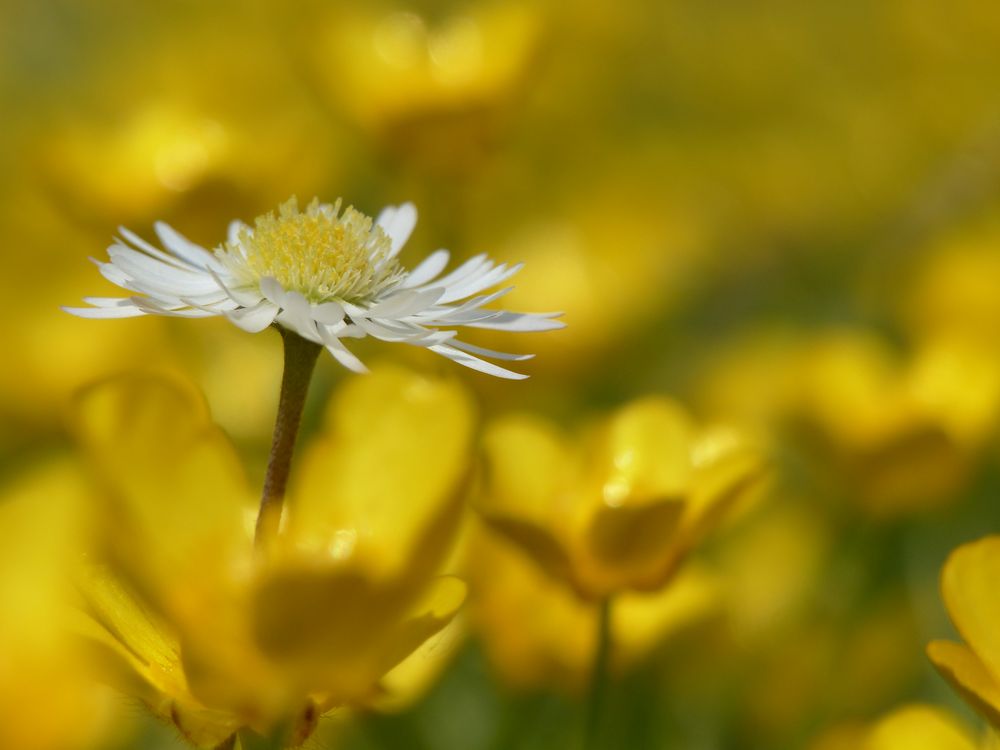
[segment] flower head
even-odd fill
[[[377,368],[371,376],[347,382],[328,412],[327,427],[306,453],[290,495],[289,514],[268,555],[255,554],[252,539],[253,498],[234,451],[194,389],[156,377],[126,376],[89,388],[78,401],[74,424],[101,484],[103,535],[80,586],[85,596],[90,636],[121,689],[139,698],[198,747],[215,748],[246,726],[265,733],[279,725],[291,726],[293,746],[312,734],[319,716],[336,707],[400,702],[416,684],[397,675],[397,670],[428,670],[447,653],[435,648],[416,666],[409,660],[441,638],[465,598],[464,582],[440,573],[461,520],[474,417],[470,398],[455,382],[419,376],[399,368]]]
[[[653,591],[665,585],[676,573],[682,560],[723,518],[726,512],[758,485],[765,473],[762,456],[730,428],[698,429],[677,405],[663,398],[651,397],[631,402],[608,419],[585,440],[576,442],[565,439],[547,423],[532,417],[507,417],[493,424],[485,433],[486,481],[478,511],[489,526],[526,552],[547,574],[568,585],[584,600],[597,600],[626,590]]]
[[[481,358],[517,361],[532,357],[484,349],[455,339],[457,326],[518,332],[561,329],[556,313],[518,313],[484,308],[511,289],[483,293],[513,276],[521,267],[498,264],[479,254],[442,277],[450,256],[447,250],[437,250],[411,271],[406,271],[396,258],[416,224],[416,209],[410,204],[386,208],[375,221],[354,209],[312,201],[303,212],[293,197],[274,212],[257,218],[252,227],[235,220],[230,226],[227,240],[214,253],[194,243],[160,221],[155,227],[164,249],[159,249],[122,227],[121,239],[108,249],[109,261],[97,264],[109,281],[136,294],[125,298],[85,298],[90,307],[65,308],[69,313],[88,318],[119,318],[150,314],[189,317],[224,316],[244,330],[257,333],[275,323],[327,348],[342,365],[360,373],[367,369],[343,344],[341,339],[369,337],[424,347],[470,368],[495,376],[518,379],[526,377]]]
[[[261,278],[274,278],[287,290],[297,292],[314,304],[339,301],[360,305],[368,303],[401,281],[406,274],[392,253],[392,241],[380,225],[374,225],[370,218],[350,207],[342,211],[339,199],[334,205],[319,204],[315,198],[303,213],[298,210],[297,200],[293,197],[279,208],[278,215],[271,213],[257,218],[253,228],[243,227],[215,254],[243,287],[253,287]]]

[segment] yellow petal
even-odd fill
[[[414,655],[420,647],[426,644],[453,621],[466,599],[467,589],[465,582],[455,576],[442,576],[432,582],[427,591],[399,624],[393,629],[389,640],[379,657],[379,674],[396,670],[406,660]],[[397,673],[396,677],[402,679],[403,675]]]
[[[954,718],[944,711],[930,706],[914,705],[898,709],[878,722],[872,729],[864,746],[864,750],[976,750],[977,745],[960,724]]]
[[[725,428],[712,428],[702,433],[692,447],[693,485],[689,502],[677,536],[676,544],[672,546],[661,567],[639,585],[640,589],[655,589],[665,584],[688,554],[734,510],[753,496],[767,478],[767,467],[759,451],[746,443],[737,433]]]
[[[525,415],[515,415],[496,420],[487,430],[483,438],[486,463],[486,492],[479,504],[485,515],[528,521],[543,527],[553,528],[572,500],[569,490],[574,477],[576,459],[560,434],[545,421]]]
[[[672,634],[693,623],[703,620],[721,607],[720,583],[710,571],[697,565],[688,565],[669,586],[649,594],[624,593],[612,601],[612,630],[614,641],[622,659],[630,664],[642,659],[654,648]]]
[[[483,519],[490,528],[518,547],[522,552],[526,553],[543,572],[555,580],[577,586],[577,576],[568,551],[563,544],[550,529],[528,521],[501,516],[484,514]]]
[[[143,607],[106,569],[94,566],[82,571],[78,579],[91,625],[85,633],[106,646],[122,659],[157,691],[169,695],[177,695],[186,691],[180,666],[180,650],[176,636],[162,621]]]
[[[260,583],[254,602],[255,633],[260,647],[271,659],[298,674],[302,685],[312,692],[329,694],[333,703],[363,699],[371,693],[379,679],[451,620],[464,599],[465,585],[453,578],[437,579],[424,594],[380,585],[358,569],[342,566],[323,569],[287,566],[270,572]]]
[[[336,560],[363,559],[368,569],[388,576],[406,571],[418,564],[427,570],[436,566],[446,553],[458,519],[460,496],[469,468],[473,410],[469,395],[457,382],[418,374],[401,368],[385,366],[374,369],[371,374],[346,381],[329,408],[325,433],[312,444],[297,468],[290,499],[288,541],[300,550]]]
[[[555,685],[573,690],[584,688],[592,659],[596,618],[596,607],[585,603],[562,583],[555,582],[535,563],[499,536],[481,527],[475,527],[466,551],[468,556],[467,568],[471,587],[470,606],[471,623],[484,647],[496,674],[507,684],[523,690]]]
[[[1000,535],[995,535],[961,546],[950,555],[944,567],[942,575],[942,591],[949,614],[964,639],[994,677],[1000,677],[1000,594],[997,589],[1000,578]]]
[[[689,489],[692,473],[690,447],[693,436],[693,427],[687,415],[674,403],[662,397],[649,397],[634,401],[613,415],[601,435],[598,452],[591,467],[601,484],[600,490],[603,503],[611,507],[685,498]]]
[[[454,618],[443,628],[428,638],[381,679],[382,693],[375,706],[380,710],[393,712],[406,710],[423,697],[448,666],[465,640],[466,630],[465,618],[461,616]]]
[[[686,504],[683,500],[663,500],[665,501],[615,507],[601,506],[592,518],[586,541],[589,555],[597,565],[586,576],[596,586],[601,580],[609,592],[632,585],[635,581],[644,579],[662,567],[664,559],[670,555],[675,533],[679,526]]]
[[[574,582],[575,574],[570,556],[567,534],[579,495],[574,487],[577,459],[560,434],[548,422],[526,415],[512,415],[493,422],[484,435],[485,466],[484,491],[476,504],[481,516],[491,528],[519,547],[547,574],[558,580]]]
[[[103,568],[89,567],[77,577],[88,612],[80,616],[76,631],[91,641],[106,670],[105,674],[117,687],[141,700],[154,714],[171,723],[193,744],[201,748],[215,748],[231,736],[241,724],[238,717],[229,712],[214,710],[199,703],[190,693],[181,663],[180,648],[175,635]]]
[[[584,537],[586,552],[581,562],[586,587],[599,595],[643,582],[664,566],[675,544],[675,537],[689,500],[693,471],[691,456],[692,424],[688,417],[675,403],[660,397],[646,397],[632,402],[614,414],[598,434],[593,454],[585,469],[584,494],[589,508],[575,519]]]
[[[231,573],[222,562],[234,565],[247,561],[251,550],[246,520],[255,501],[247,486],[237,455],[221,431],[211,423],[205,403],[192,387],[163,377],[136,375],[113,378],[84,391],[77,400],[74,416],[76,431],[97,468],[107,508],[108,537],[113,555],[123,560],[145,594],[160,606],[166,606],[164,591],[188,589],[191,584],[209,585],[214,575]],[[175,601],[171,605],[194,609],[196,604]]]
[[[96,688],[86,655],[75,638],[70,637],[73,622],[66,604],[73,599],[69,574],[81,551],[80,531],[88,498],[83,474],[73,462],[62,458],[35,466],[0,489],[0,683],[0,747],[22,750],[68,750],[93,746],[95,738],[106,729],[101,692]]]
[[[929,644],[927,651],[929,657],[941,674],[946,678],[965,700],[996,727],[1000,729],[1000,685],[973,651],[964,645],[945,641],[934,641]]]

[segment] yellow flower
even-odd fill
[[[928,646],[928,654],[935,666],[960,694],[995,727],[1000,728],[1000,628],[1000,593],[996,584],[1000,579],[1000,536],[993,535],[959,547],[950,556],[943,569],[941,587],[947,610],[964,642],[934,641]]]
[[[512,91],[522,82],[525,69],[532,61],[542,21],[538,9],[524,3],[475,4],[436,23],[413,12],[399,11],[385,14],[359,6],[353,9],[339,9],[319,24],[323,42],[310,47],[321,52],[315,60],[321,80],[348,111],[362,123],[378,131],[398,124],[412,126],[424,120],[439,130],[442,115],[469,113],[474,115],[506,101]]]
[[[4,488],[0,496],[0,622],[0,747],[21,750],[66,750],[91,747],[105,728],[104,696],[91,682],[85,656],[71,635],[69,570],[80,550],[82,511],[85,499],[81,471],[71,463],[62,459],[40,465]]]
[[[293,744],[310,736],[320,715],[336,706],[372,703],[397,682],[389,673],[450,622],[464,599],[464,583],[439,573],[461,515],[473,418],[468,396],[454,384],[387,367],[345,384],[327,412],[325,429],[304,453],[289,496],[287,524],[267,555],[254,555],[252,539],[255,504],[232,446],[211,420],[202,399],[191,388],[159,378],[132,376],[94,386],[80,398],[75,425],[97,469],[107,513],[104,554],[84,580],[94,640],[104,649],[128,689],[200,747],[217,747],[243,726],[265,733],[284,721],[293,725]]]
[[[798,414],[839,476],[845,478],[862,508],[875,517],[891,517],[939,506],[954,501],[973,467],[975,459],[995,427],[994,415],[1000,403],[1000,362],[989,352],[960,339],[942,339],[927,343],[907,359],[895,358],[887,346],[874,337],[852,333],[827,336],[804,350],[800,373],[801,389]]]
[[[477,525],[468,545],[467,577],[470,585],[470,625],[481,639],[496,673],[508,684],[523,690],[555,686],[570,692],[581,692],[589,679],[597,638],[597,605],[582,601],[564,586],[550,578],[522,554]],[[670,635],[718,611],[718,583],[709,570],[687,565],[669,587],[653,593],[625,593],[617,598],[610,627],[615,639],[614,667],[627,668],[638,663]]]
[[[762,459],[732,429],[698,429],[680,407],[665,398],[650,397],[631,402],[577,443],[573,443],[544,421],[526,416],[505,417],[491,426],[485,437],[487,468],[480,513],[491,527],[522,548],[548,574],[570,585],[582,598],[596,600],[627,589],[646,591],[658,589],[672,577],[681,561],[763,475]]]
[[[988,747],[987,743],[978,743],[953,715],[942,709],[927,705],[914,704],[901,707],[868,726],[845,726],[830,730],[810,746],[810,750],[975,750]]]

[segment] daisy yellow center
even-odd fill
[[[321,204],[315,199],[301,212],[295,196],[279,207],[277,214],[272,212],[256,218],[253,228],[241,229],[236,242],[227,242],[216,254],[239,279],[249,285],[255,285],[268,276],[277,280],[285,290],[295,290],[314,303],[336,300],[358,304],[368,302],[399,281],[403,274],[402,266],[391,256],[391,241],[381,227],[374,225],[372,219],[349,206],[341,212],[341,200],[332,205]]]

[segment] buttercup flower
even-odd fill
[[[488,525],[520,547],[547,573],[572,587],[584,600],[599,600],[624,590],[652,591],[669,582],[683,559],[763,475],[761,456],[731,429],[698,429],[683,410],[666,398],[650,397],[632,402],[610,417],[586,439],[574,445],[547,423],[532,417],[510,416],[490,426],[485,437],[487,465],[486,487],[478,509]]]
[[[898,708],[870,725],[838,727],[825,733],[822,737],[810,746],[810,750],[973,750],[989,747],[988,742],[978,743],[966,728],[949,712],[933,706],[920,704],[912,704]]]
[[[962,499],[962,490],[996,427],[995,415],[1000,404],[1000,363],[990,351],[970,341],[944,338],[925,343],[904,361],[895,356],[886,343],[871,335],[846,331],[818,339],[806,346],[796,367],[800,391],[795,416],[820,458],[829,461],[835,473],[849,484],[846,493],[874,518],[886,519],[933,509]]]
[[[1000,729],[1000,630],[996,627],[1000,619],[1000,593],[996,587],[1000,577],[1000,536],[993,535],[962,546],[953,552],[944,566],[941,583],[944,600],[950,616],[965,643],[961,644],[947,641],[934,641],[928,645],[928,655],[936,667],[969,704],[982,714],[995,728]]]
[[[253,501],[233,448],[211,420],[200,396],[190,388],[156,377],[124,377],[88,389],[78,404],[75,423],[101,483],[105,538],[81,584],[90,618],[87,632],[120,688],[137,697],[199,748],[225,747],[245,727],[266,735],[281,726],[291,727],[287,745],[296,746],[311,734],[320,715],[336,707],[381,704],[422,683],[408,659],[425,659],[416,671],[432,669],[436,656],[427,644],[442,635],[464,599],[465,583],[440,572],[462,515],[473,419],[469,396],[453,382],[419,376],[398,368],[376,368],[371,376],[347,382],[331,405],[322,434],[310,444],[291,490],[287,520],[264,555],[253,546]]]
[[[64,308],[70,313],[89,318],[120,318],[151,314],[186,317],[224,316],[245,331],[257,332],[276,324],[326,348],[343,366],[361,373],[367,368],[345,347],[341,339],[369,337],[425,347],[462,365],[495,376],[516,379],[526,377],[480,357],[517,361],[532,357],[482,348],[456,339],[455,326],[523,332],[562,328],[556,313],[523,313],[484,309],[511,289],[485,292],[512,277],[522,266],[498,265],[481,253],[442,276],[450,254],[438,249],[411,271],[406,271],[396,258],[415,226],[417,215],[412,203],[385,208],[375,222],[355,209],[312,201],[302,212],[294,197],[274,212],[256,218],[253,228],[234,220],[224,243],[213,252],[195,244],[161,221],[154,227],[165,249],[158,248],[122,227],[122,239],[108,249],[110,262],[98,262],[102,276],[136,295],[125,298],[86,297],[89,308]]]

